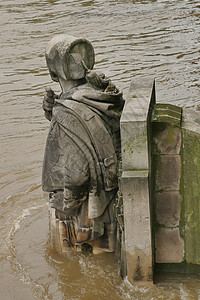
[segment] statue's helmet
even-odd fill
[[[88,69],[92,69],[94,65],[95,57],[94,50],[92,44],[88,40],[80,38],[76,38],[72,36],[61,34],[53,37],[47,45],[45,55],[47,64],[51,77],[54,81],[58,81],[59,77],[65,80],[69,79],[76,80],[84,78],[86,74],[86,70],[84,66],[85,64]]]

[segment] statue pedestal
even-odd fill
[[[149,118],[149,110],[155,101],[154,96],[154,80],[150,78],[146,80],[132,81],[128,98],[126,101],[121,120],[121,134],[122,156],[122,187],[124,218],[125,251],[127,270],[127,278],[131,283],[152,281],[152,253],[150,209],[149,178],[149,170],[148,133],[147,126]]]

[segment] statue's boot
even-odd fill
[[[76,217],[71,217],[65,216],[60,212],[54,208],[50,208],[50,225],[51,241],[51,245],[54,250],[55,250],[59,253],[65,255],[72,252],[72,251],[76,251],[76,244],[75,246],[77,231],[77,226],[76,221],[77,223]]]

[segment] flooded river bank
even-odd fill
[[[83,300],[102,299],[200,299],[200,276],[164,275],[156,274],[156,286],[141,288],[133,287],[121,280],[111,254],[97,257],[80,255],[71,256],[65,259],[53,252],[49,246],[48,211],[47,199],[41,189],[41,170],[46,137],[50,123],[44,118],[41,105],[45,87],[50,86],[58,92],[60,88],[51,81],[45,62],[44,53],[46,44],[55,34],[64,33],[87,38],[94,45],[96,56],[96,69],[105,72],[126,94],[132,77],[156,76],[163,95],[173,104],[195,108],[200,102],[199,58],[200,54],[200,4],[198,0],[172,0],[143,1],[125,0],[43,0],[2,0],[0,4],[1,54],[0,65],[1,69],[0,92],[1,109],[0,120],[0,275],[0,300],[39,299],[79,299]]]

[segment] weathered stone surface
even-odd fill
[[[179,263],[183,261],[184,257],[184,243],[180,236],[179,229],[177,228],[170,229],[164,228],[160,229],[156,232],[155,240],[156,256],[156,262],[159,263]]]
[[[147,281],[151,282],[153,279],[152,267],[152,263],[151,246],[148,246],[144,249],[138,249],[136,246],[131,252],[127,252],[127,261],[128,265],[127,270],[127,277],[129,281],[133,284],[143,281],[147,282]]]
[[[181,122],[182,108],[171,104],[159,104],[161,103],[157,104],[156,103],[155,108],[153,114],[152,121],[156,122],[160,122],[165,123],[172,124],[176,126],[180,126],[181,124]]]
[[[124,170],[135,169],[144,169],[148,168],[148,154],[147,137],[147,133],[146,122],[130,122],[128,123],[121,123],[121,132],[122,142],[121,147],[122,145],[123,168]]]
[[[152,135],[153,145],[151,149],[152,157],[153,184],[152,193],[154,198],[155,212],[154,227],[153,238],[155,235],[155,262],[163,265],[163,271],[166,263],[171,264],[171,269],[174,269],[173,263],[179,263],[184,262],[189,263],[186,268],[191,265],[196,267],[200,265],[200,204],[200,190],[199,186],[200,178],[200,114],[187,108],[182,108],[167,104],[156,104],[152,118]],[[157,99],[162,100],[159,96],[159,92],[156,91]]]
[[[184,197],[185,201],[184,207],[185,223],[185,240],[186,262],[194,264],[200,264],[200,135],[195,132],[188,130],[183,130],[183,159],[184,157],[183,166],[183,171],[184,175],[183,182]]]
[[[47,64],[50,70],[50,74],[53,80],[58,81],[58,78],[74,80],[80,79],[85,77],[85,70],[83,66],[82,59],[86,65],[89,69],[93,68],[95,58],[94,51],[93,47],[90,42],[84,39],[78,38],[64,34],[60,34],[51,39],[46,48],[46,53],[45,53]]]
[[[127,171],[122,173],[122,189],[123,197],[124,217],[125,239],[125,243],[127,255],[127,272],[128,280],[133,283],[134,281],[141,280],[146,281],[151,280],[152,276],[152,260],[151,237],[150,214],[149,200],[148,179],[148,171],[141,171],[135,172]]]
[[[200,113],[193,110],[187,108],[183,108],[182,121],[182,126],[183,128],[197,133],[200,134]]]
[[[155,161],[155,169],[156,185],[155,187],[156,191],[167,190],[179,190],[180,186],[181,170],[181,160],[179,155],[154,155],[153,158]]]
[[[121,126],[121,136],[122,158],[123,170],[148,169],[148,154],[147,131],[147,122],[149,111],[153,105],[154,100],[152,96],[154,81],[152,78],[144,78],[141,80],[136,80],[132,81],[130,89],[128,98],[125,104],[120,122]]]
[[[169,192],[164,192],[156,193],[155,197],[156,199],[156,218],[159,223],[168,227],[173,227],[179,225],[181,208],[181,197],[179,191],[167,191]]]
[[[152,148],[153,153],[168,154],[178,154],[180,153],[181,143],[181,128],[179,127],[170,125],[166,123],[159,123],[155,122],[152,126],[153,126],[153,150]]]
[[[152,111],[154,106],[155,100],[156,99],[152,96],[154,92],[154,77],[148,77],[140,78],[139,79],[135,78],[131,82],[130,88],[128,94],[121,118],[121,122],[136,121],[146,121],[150,110]]]
[[[130,88],[129,95],[124,108],[120,123],[121,127],[122,164],[123,173],[122,174],[122,190],[123,198],[124,220],[125,247],[126,255],[127,275],[128,279],[131,283],[152,281],[152,257],[151,232],[149,198],[149,180],[148,176],[149,172],[148,139],[148,130],[147,125],[150,121],[152,112],[155,102],[154,80],[150,78],[143,78],[138,80],[133,80]]]

